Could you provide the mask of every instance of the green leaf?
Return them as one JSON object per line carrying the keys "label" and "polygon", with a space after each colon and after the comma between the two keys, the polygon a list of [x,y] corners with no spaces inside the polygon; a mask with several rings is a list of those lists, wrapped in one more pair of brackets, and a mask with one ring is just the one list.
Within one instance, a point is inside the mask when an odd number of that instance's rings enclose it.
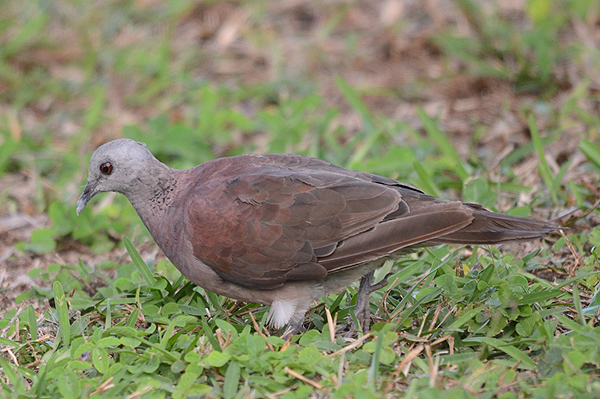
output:
{"label": "green leaf", "polygon": [[129,316],[127,320],[126,326],[132,328],[134,328],[138,320],[139,315],[140,311],[139,308],[135,307]]}
{"label": "green leaf", "polygon": [[384,339],[384,335],[385,331],[381,330],[378,335],[375,344],[375,349],[372,354],[371,363],[368,372],[368,381],[374,388],[377,377],[379,377],[379,365],[380,361],[381,353],[383,349]]}
{"label": "green leaf", "polygon": [[112,325],[112,317],[111,304],[111,300],[109,297],[106,302],[106,311],[104,312],[105,316],[105,328],[110,328]]}
{"label": "green leaf", "polygon": [[580,325],[585,326],[586,326],[586,322],[585,315],[583,312],[581,302],[581,297],[580,299],[578,284],[576,283],[574,284],[573,285],[573,300],[578,316],[578,321]]}
{"label": "green leaf", "polygon": [[531,318],[526,318],[518,323],[516,326],[516,333],[523,337],[529,337],[532,333],[535,326],[535,322],[536,321]]}
{"label": "green leaf", "polygon": [[78,376],[72,371],[68,371],[65,373],[60,375],[57,381],[58,388],[63,398],[68,399],[75,399],[79,397],[81,393],[81,387]]}
{"label": "green leaf", "polygon": [[101,339],[97,342],[98,347],[105,348],[113,348],[117,347],[121,345],[121,341],[119,338],[115,337],[106,337]]}
{"label": "green leaf", "polygon": [[443,275],[436,277],[434,280],[435,285],[441,288],[446,291],[447,290],[448,290],[450,286],[454,285],[454,277],[448,274],[443,274]]}
{"label": "green leaf", "polygon": [[185,327],[186,323],[185,321],[186,317],[181,315],[176,317],[170,322],[163,335],[159,344],[160,348],[166,349],[168,344],[169,339],[170,339],[173,332],[176,327]]}
{"label": "green leaf", "polygon": [[240,365],[237,361],[231,361],[228,366],[223,386],[223,394],[225,399],[233,399],[238,392],[239,391],[238,386],[239,386],[240,370],[241,370]]}
{"label": "green leaf", "polygon": [[222,351],[222,350],[218,341],[215,337],[214,333],[211,327],[208,323],[205,316],[201,313],[201,318],[202,322],[201,322],[204,332],[212,346],[215,351]]}
{"label": "green leaf", "polygon": [[490,208],[495,205],[497,196],[494,191],[490,189],[488,181],[480,177],[476,177],[474,178],[470,177],[463,181],[463,200],[466,202],[472,202],[480,204],[486,208]]}
{"label": "green leaf", "polygon": [[210,366],[217,367],[221,367],[227,363],[231,358],[231,355],[227,353],[217,351],[213,351],[207,356],[205,360]]}
{"label": "green leaf", "polygon": [[104,348],[97,347],[92,350],[92,362],[95,368],[102,374],[106,374],[108,370],[109,366],[109,362],[108,353]]}
{"label": "green leaf", "polygon": [[18,146],[18,143],[9,138],[8,139],[0,143],[0,176],[4,174],[13,156],[14,156]]}
{"label": "green leaf", "polygon": [[69,214],[72,210],[66,211],[66,205],[59,201],[55,201],[50,204],[48,211],[48,215],[52,220],[52,230],[59,236],[64,236],[72,232],[75,225],[73,218]]}
{"label": "green leaf", "polygon": [[34,231],[31,235],[29,244],[28,242],[23,245],[23,249],[37,253],[50,253],[54,251],[56,247],[56,240],[55,242],[56,235],[55,231],[51,229],[39,229]]}

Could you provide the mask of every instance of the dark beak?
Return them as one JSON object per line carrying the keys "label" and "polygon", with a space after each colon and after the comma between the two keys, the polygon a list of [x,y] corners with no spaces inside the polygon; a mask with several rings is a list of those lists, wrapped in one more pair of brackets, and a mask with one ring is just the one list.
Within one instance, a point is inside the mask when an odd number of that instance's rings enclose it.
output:
{"label": "dark beak", "polygon": [[91,198],[98,193],[95,189],[97,185],[97,182],[88,182],[85,187],[82,193],[77,202],[76,210],[77,216],[83,210]]}

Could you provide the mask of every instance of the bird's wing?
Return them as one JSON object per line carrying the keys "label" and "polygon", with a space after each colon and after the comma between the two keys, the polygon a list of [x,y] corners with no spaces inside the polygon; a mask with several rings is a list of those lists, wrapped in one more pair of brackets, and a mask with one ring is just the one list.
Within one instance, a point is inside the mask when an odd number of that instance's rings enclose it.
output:
{"label": "bird's wing", "polygon": [[[402,248],[420,243],[461,229],[473,221],[472,210],[457,202],[451,202],[424,195],[417,189],[392,179],[349,170],[311,158],[291,155],[237,157],[210,166],[211,170],[186,195],[186,235],[192,246],[194,255],[210,267],[225,280],[244,286],[257,289],[274,289],[291,280],[317,280],[333,273],[384,257]],[[403,199],[404,194],[413,201],[412,208]]]}
{"label": "bird's wing", "polygon": [[313,280],[325,277],[328,273],[327,267],[319,263],[318,259],[334,252],[340,242],[372,228],[397,209],[402,197],[397,191],[386,186],[335,173],[312,171],[310,175],[266,166],[233,176],[220,175],[196,186],[186,200],[186,234],[192,245],[194,255],[218,273],[223,279],[247,287],[262,289],[276,288],[289,280]]}

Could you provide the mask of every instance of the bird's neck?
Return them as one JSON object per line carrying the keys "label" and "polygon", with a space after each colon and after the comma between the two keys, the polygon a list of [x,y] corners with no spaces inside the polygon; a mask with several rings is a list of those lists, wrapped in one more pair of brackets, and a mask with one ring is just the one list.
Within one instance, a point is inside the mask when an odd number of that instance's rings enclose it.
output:
{"label": "bird's neck", "polygon": [[146,187],[156,187],[152,190],[140,190],[137,192],[145,192],[144,196],[132,196],[128,198],[155,241],[160,247],[169,259],[175,264],[180,264],[179,257],[182,256],[180,246],[184,243],[183,232],[183,223],[176,223],[181,219],[177,217],[182,208],[177,206],[178,196],[180,196],[182,189],[186,187],[187,179],[186,171],[182,171],[173,169],[168,169],[168,173],[158,176],[158,184],[155,177],[153,186]]}
{"label": "bird's neck", "polygon": [[137,187],[133,187],[126,195],[131,203],[146,226],[151,232],[153,226],[165,213],[172,203],[178,191],[177,174],[182,171],[169,168],[160,163],[161,167],[157,167],[140,176],[136,183]]}

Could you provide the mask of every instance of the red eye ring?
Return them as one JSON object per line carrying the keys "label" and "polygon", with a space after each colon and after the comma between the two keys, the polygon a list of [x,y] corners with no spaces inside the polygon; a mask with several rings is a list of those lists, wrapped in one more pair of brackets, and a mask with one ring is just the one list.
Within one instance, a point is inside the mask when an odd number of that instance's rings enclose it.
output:
{"label": "red eye ring", "polygon": [[101,173],[105,175],[109,175],[112,173],[113,169],[113,167],[111,163],[110,162],[106,162],[106,163],[101,164],[99,168]]}

